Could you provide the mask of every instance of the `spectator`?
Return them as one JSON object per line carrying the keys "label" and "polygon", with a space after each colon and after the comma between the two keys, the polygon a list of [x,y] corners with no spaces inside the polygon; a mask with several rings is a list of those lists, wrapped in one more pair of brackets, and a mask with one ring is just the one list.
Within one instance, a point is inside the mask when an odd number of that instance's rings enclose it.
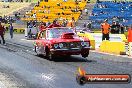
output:
{"label": "spectator", "polygon": [[88,14],[88,9],[86,7],[85,12],[87,16]]}
{"label": "spectator", "polygon": [[30,14],[28,13],[30,12],[26,11],[26,15]]}
{"label": "spectator", "polygon": [[82,13],[79,18],[80,19],[82,20],[83,18]]}
{"label": "spectator", "polygon": [[87,0],[87,3],[90,3],[90,0]]}
{"label": "spectator", "polygon": [[55,21],[54,19],[53,23],[48,26],[48,28],[59,27],[60,27],[62,26],[58,24],[56,19]]}
{"label": "spectator", "polygon": [[18,14],[16,13],[14,14],[17,19]]}
{"label": "spectator", "polygon": [[114,34],[116,33],[116,29],[115,31],[116,27],[116,22],[114,20],[111,26],[111,33]]}
{"label": "spectator", "polygon": [[38,1],[37,3],[39,6],[40,2],[40,1]]}
{"label": "spectator", "polygon": [[34,28],[35,26],[36,28],[37,21],[35,20],[32,22]]}
{"label": "spectator", "polygon": [[128,30],[128,42],[132,42],[132,25],[131,25]]}
{"label": "spectator", "polygon": [[23,14],[23,18],[26,18],[25,14],[24,16]]}
{"label": "spectator", "polygon": [[2,20],[2,16],[0,16],[0,23]]}
{"label": "spectator", "polygon": [[23,0],[19,0],[22,2],[23,2]]}
{"label": "spectator", "polygon": [[72,19],[72,20],[68,22],[67,26],[70,27],[75,27],[75,20],[73,16]]}
{"label": "spectator", "polygon": [[48,16],[45,16],[45,19],[48,19]]}
{"label": "spectator", "polygon": [[106,8],[108,8],[106,4],[103,6]]}
{"label": "spectator", "polygon": [[76,5],[80,4],[79,3],[78,0],[75,0]]}
{"label": "spectator", "polygon": [[41,31],[45,29],[47,28],[45,27],[47,27],[45,22],[41,22],[40,26],[39,27],[40,32]]}
{"label": "spectator", "polygon": [[28,20],[27,25],[27,29],[29,27],[30,23]]}
{"label": "spectator", "polygon": [[[3,27],[0,21],[0,34],[2,41],[3,39],[3,44],[5,45],[4,35],[5,31],[4,25]],[[0,39],[0,43],[1,45],[1,41]]]}
{"label": "spectator", "polygon": [[86,28],[87,26],[86,22],[84,22],[83,27]]}
{"label": "spectator", "polygon": [[67,21],[64,19],[63,18],[62,27],[66,27],[67,25]]}
{"label": "spectator", "polygon": [[122,23],[120,30],[121,28],[121,34],[124,34],[124,25]]}
{"label": "spectator", "polygon": [[112,21],[116,21],[115,22],[119,21],[119,17],[114,16],[112,19]]}
{"label": "spectator", "polygon": [[49,15],[50,13],[50,9],[49,8],[47,12],[48,12]]}
{"label": "spectator", "polygon": [[119,22],[116,22],[116,30],[115,28],[116,32],[115,30],[116,34],[119,34],[120,30],[120,26]]}
{"label": "spectator", "polygon": [[81,9],[79,10],[81,13],[82,16],[82,10]]}
{"label": "spectator", "polygon": [[101,3],[99,2],[101,1],[97,0],[97,3]]}
{"label": "spectator", "polygon": [[106,39],[107,40],[109,40],[109,34],[110,24],[108,24],[108,20],[105,20],[104,23],[101,24],[102,32],[102,41]]}
{"label": "spectator", "polygon": [[31,28],[28,33],[28,38],[32,38],[33,32],[32,34]]}
{"label": "spectator", "polygon": [[13,26],[11,22],[9,28],[11,39],[13,38]]}
{"label": "spectator", "polygon": [[28,28],[33,28],[33,27],[32,20],[28,26]]}
{"label": "spectator", "polygon": [[79,11],[77,6],[75,9],[75,12],[78,12]]}
{"label": "spectator", "polygon": [[57,2],[57,6],[60,6],[62,4],[58,3]]}
{"label": "spectator", "polygon": [[88,22],[87,27],[90,31],[92,28],[92,22]]}
{"label": "spectator", "polygon": [[21,15],[20,11],[18,14],[19,15]]}
{"label": "spectator", "polygon": [[33,16],[33,18],[36,18],[36,13],[34,13]]}

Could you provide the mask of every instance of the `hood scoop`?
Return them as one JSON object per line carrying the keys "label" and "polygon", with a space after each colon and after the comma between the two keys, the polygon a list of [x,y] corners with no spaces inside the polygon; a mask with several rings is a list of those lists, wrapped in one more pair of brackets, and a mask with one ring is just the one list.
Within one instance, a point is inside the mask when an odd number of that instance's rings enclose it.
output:
{"label": "hood scoop", "polygon": [[73,33],[63,33],[61,36],[62,39],[74,39],[73,35],[75,34]]}

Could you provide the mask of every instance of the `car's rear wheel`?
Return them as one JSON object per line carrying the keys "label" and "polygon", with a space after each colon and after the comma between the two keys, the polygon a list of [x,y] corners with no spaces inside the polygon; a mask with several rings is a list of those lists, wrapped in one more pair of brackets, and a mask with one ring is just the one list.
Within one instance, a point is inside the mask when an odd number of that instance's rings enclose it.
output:
{"label": "car's rear wheel", "polygon": [[40,54],[39,47],[37,46],[35,46],[35,51],[38,57],[39,56],[42,54]]}

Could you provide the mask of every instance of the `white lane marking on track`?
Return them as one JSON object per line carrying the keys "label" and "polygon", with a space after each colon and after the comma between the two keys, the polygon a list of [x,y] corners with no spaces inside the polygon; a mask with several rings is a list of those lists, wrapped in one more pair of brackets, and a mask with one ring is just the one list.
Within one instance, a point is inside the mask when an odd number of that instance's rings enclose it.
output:
{"label": "white lane marking on track", "polygon": [[19,40],[26,41],[33,41],[33,40],[21,39]]}

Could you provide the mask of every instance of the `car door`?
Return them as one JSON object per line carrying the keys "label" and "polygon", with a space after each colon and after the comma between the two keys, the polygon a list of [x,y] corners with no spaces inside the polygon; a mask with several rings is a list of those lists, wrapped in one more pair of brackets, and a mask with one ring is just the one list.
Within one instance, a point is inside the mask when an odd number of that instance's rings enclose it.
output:
{"label": "car door", "polygon": [[36,41],[38,52],[40,54],[45,54],[45,46],[46,42],[45,44],[46,40],[46,30],[44,30],[40,32],[38,36],[38,39]]}

